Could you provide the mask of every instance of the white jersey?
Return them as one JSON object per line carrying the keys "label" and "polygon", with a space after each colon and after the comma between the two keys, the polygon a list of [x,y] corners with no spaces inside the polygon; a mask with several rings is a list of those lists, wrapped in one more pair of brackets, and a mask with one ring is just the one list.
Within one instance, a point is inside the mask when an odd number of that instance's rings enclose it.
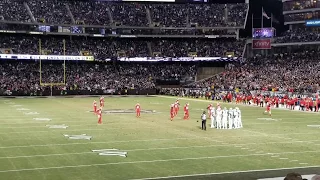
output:
{"label": "white jersey", "polygon": [[233,109],[231,109],[228,111],[228,115],[229,119],[233,119],[234,117],[234,113]]}
{"label": "white jersey", "polygon": [[217,116],[221,117],[222,116],[222,112],[221,108],[218,108],[217,111]]}
{"label": "white jersey", "polygon": [[236,120],[239,116],[239,113],[237,109],[234,109],[233,112],[234,117]]}
{"label": "white jersey", "polygon": [[210,113],[211,111],[211,117],[209,118],[212,118],[216,116],[216,113],[215,108],[211,108]]}
{"label": "white jersey", "polygon": [[224,118],[227,119],[228,115],[228,110],[223,110],[222,112],[223,120]]}

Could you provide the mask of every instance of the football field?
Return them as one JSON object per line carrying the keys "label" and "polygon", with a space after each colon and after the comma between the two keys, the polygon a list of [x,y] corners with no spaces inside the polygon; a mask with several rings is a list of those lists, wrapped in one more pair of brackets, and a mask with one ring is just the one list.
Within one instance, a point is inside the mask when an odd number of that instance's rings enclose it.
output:
{"label": "football field", "polygon": [[[98,180],[157,179],[254,179],[283,176],[293,171],[303,174],[313,174],[320,173],[320,117],[318,113],[296,112],[274,109],[272,118],[263,114],[264,108],[243,106],[238,106],[242,112],[243,129],[221,130],[207,128],[206,132],[200,129],[200,115],[210,101],[180,98],[181,107],[177,118],[173,121],[169,121],[169,114],[170,104],[175,101],[175,97],[106,97],[102,125],[97,125],[97,116],[91,113],[93,100],[99,101],[98,97],[78,98],[0,98],[0,179],[7,180]],[[183,120],[183,106],[188,101],[190,105],[190,120]],[[142,108],[141,118],[136,118],[133,112],[135,104],[139,102]],[[112,154],[113,151],[127,153],[127,157]],[[235,104],[222,104],[222,107],[235,107]],[[101,151],[91,151],[109,149]]]}

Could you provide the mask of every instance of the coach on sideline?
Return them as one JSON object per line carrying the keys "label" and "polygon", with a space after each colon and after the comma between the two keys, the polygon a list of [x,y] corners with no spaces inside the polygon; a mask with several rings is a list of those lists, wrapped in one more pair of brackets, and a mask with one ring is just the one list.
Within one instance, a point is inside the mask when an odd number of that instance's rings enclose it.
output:
{"label": "coach on sideline", "polygon": [[202,116],[201,114],[202,126],[202,130],[206,130],[206,111],[203,111]]}

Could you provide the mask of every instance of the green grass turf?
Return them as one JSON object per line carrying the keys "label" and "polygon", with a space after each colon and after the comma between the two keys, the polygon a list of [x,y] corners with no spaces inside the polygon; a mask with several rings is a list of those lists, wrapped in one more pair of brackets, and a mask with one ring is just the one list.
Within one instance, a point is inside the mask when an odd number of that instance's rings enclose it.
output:
{"label": "green grass turf", "polygon": [[[209,128],[205,131],[200,131],[200,122],[197,122],[202,112],[207,106],[208,102],[203,100],[181,99],[180,104],[190,103],[190,120],[182,120],[183,114],[181,110],[173,122],[169,120],[169,106],[176,99],[167,97],[107,97],[105,109],[133,109],[138,101],[141,105],[143,110],[156,110],[158,113],[143,113],[141,118],[137,119],[134,114],[103,114],[103,125],[97,125],[97,117],[88,111],[92,110],[92,103],[95,98],[68,98],[0,99],[0,179],[7,180],[31,179],[36,180],[44,179],[49,180],[73,180],[132,179],[228,172],[267,169],[320,166],[320,129],[306,126],[320,124],[318,114],[280,110],[273,110],[272,118],[278,121],[259,120],[258,118],[270,118],[263,114],[264,109],[256,107],[247,107],[238,105],[242,111],[242,116],[244,128],[235,130],[218,130]],[[291,170],[275,173],[267,171],[259,173],[217,174],[215,179],[254,179],[258,177],[278,175],[283,176]],[[90,151],[94,149],[109,149],[116,148],[128,152],[128,157],[106,156],[100,156]],[[72,140],[65,138],[62,134],[85,134],[93,136],[93,140]],[[67,124],[69,129],[50,129],[45,126],[50,125]],[[208,176],[183,177],[183,179],[198,179],[213,178],[215,174]],[[316,173],[318,169],[307,168],[300,171],[311,173]],[[36,117],[53,119],[48,122],[32,120]],[[25,115],[24,112],[38,112],[40,115]],[[26,108],[30,111],[18,111],[17,108]],[[229,108],[236,105],[226,104],[221,104]],[[12,107],[15,105],[23,105],[20,107]]]}

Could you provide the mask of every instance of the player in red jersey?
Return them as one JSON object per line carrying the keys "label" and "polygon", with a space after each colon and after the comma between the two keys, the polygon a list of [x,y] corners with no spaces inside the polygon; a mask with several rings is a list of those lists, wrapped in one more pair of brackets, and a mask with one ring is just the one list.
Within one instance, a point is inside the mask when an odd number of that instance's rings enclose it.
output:
{"label": "player in red jersey", "polygon": [[137,103],[135,107],[136,115],[137,118],[140,118],[141,107],[139,103]]}
{"label": "player in red jersey", "polygon": [[189,118],[189,103],[186,103],[185,107],[184,105],[184,120],[188,120]]}
{"label": "player in red jersey", "polygon": [[98,118],[98,124],[102,124],[102,109],[101,106],[97,112]]}
{"label": "player in red jersey", "polygon": [[100,97],[100,107],[104,107],[104,97]]}
{"label": "player in red jersey", "polygon": [[175,115],[174,114],[174,104],[171,104],[170,111],[170,119],[172,122]]}
{"label": "player in red jersey", "polygon": [[175,101],[174,106],[174,110],[173,113],[174,111],[174,116],[176,116],[178,112],[178,105]]}
{"label": "player in red jersey", "polygon": [[97,104],[96,100],[94,100],[93,105],[93,111],[95,115],[97,112]]}
{"label": "player in red jersey", "polygon": [[213,105],[211,104],[209,104],[207,108],[207,109],[209,116],[210,118],[211,116],[211,112]]}
{"label": "player in red jersey", "polygon": [[268,102],[267,105],[266,111],[263,113],[268,113],[270,117],[271,115],[271,103]]}
{"label": "player in red jersey", "polygon": [[178,99],[177,101],[176,99],[175,105],[176,103],[176,115],[178,113],[180,104]]}

